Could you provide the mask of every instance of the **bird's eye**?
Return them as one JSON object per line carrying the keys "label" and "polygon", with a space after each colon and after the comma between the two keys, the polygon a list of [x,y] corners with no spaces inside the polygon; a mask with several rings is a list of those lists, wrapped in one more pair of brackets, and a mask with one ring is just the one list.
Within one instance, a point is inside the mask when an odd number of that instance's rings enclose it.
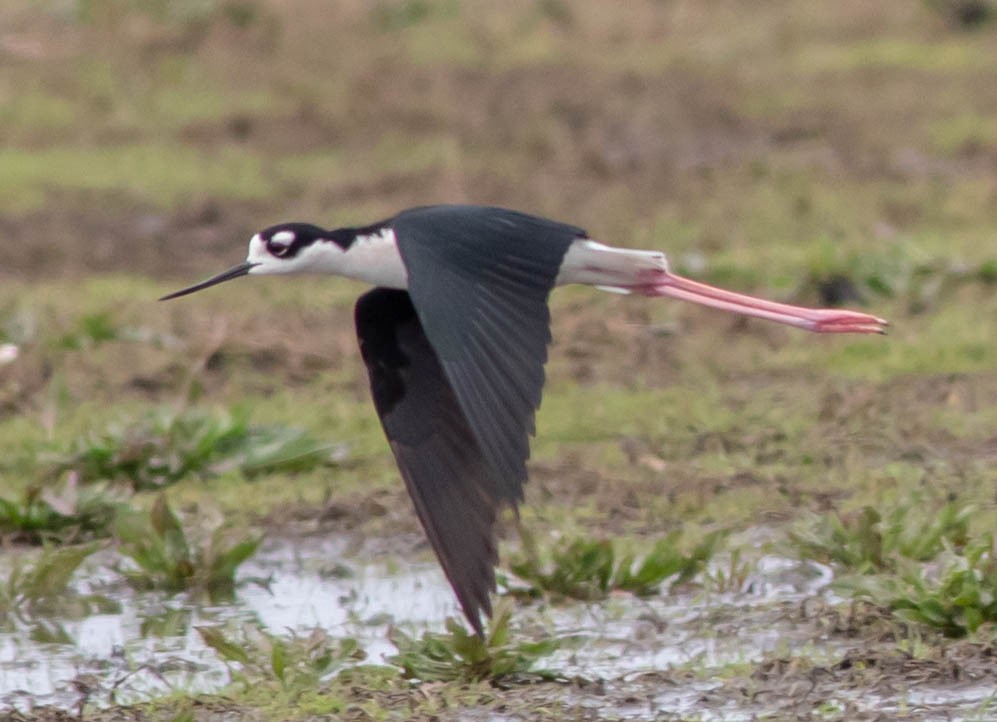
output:
{"label": "bird's eye", "polygon": [[273,234],[267,243],[268,250],[275,256],[282,256],[286,254],[297,237],[294,232],[289,230],[284,230]]}

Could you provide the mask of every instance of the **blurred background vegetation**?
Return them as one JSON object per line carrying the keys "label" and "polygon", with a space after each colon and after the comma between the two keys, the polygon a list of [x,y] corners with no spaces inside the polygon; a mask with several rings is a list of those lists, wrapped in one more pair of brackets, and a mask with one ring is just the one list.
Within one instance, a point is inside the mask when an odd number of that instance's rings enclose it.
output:
{"label": "blurred background vegetation", "polygon": [[[17,545],[70,544],[107,538],[157,585],[229,589],[238,563],[255,551],[261,533],[346,533],[408,559],[421,537],[370,404],[353,334],[351,306],[361,286],[331,279],[252,279],[164,306],[156,297],[240,261],[255,229],[288,219],[330,226],[376,221],[408,206],[446,201],[502,205],[570,221],[611,244],[665,250],[675,268],[710,281],[795,302],[858,306],[894,322],[885,339],[818,338],[676,304],[566,289],[553,297],[555,340],[524,518],[542,552],[514,564],[536,595],[547,584],[566,597],[594,587],[578,570],[593,568],[600,596],[646,573],[654,583],[677,567],[698,575],[710,554],[733,550],[730,567],[709,575],[723,590],[736,589],[753,564],[744,529],[771,529],[802,558],[838,565],[850,593],[953,638],[992,628],[997,577],[992,549],[997,507],[997,8],[986,0],[799,3],[769,0],[603,2],[599,0],[3,0],[0,20],[0,535]],[[83,557],[46,555],[55,583],[21,570],[3,590],[8,611],[31,607],[13,583],[23,579],[57,597]],[[689,553],[651,546],[683,528]],[[206,535],[220,520],[243,527],[242,536]],[[547,541],[556,532],[574,540],[552,558]],[[632,549],[653,554],[635,567]]]}

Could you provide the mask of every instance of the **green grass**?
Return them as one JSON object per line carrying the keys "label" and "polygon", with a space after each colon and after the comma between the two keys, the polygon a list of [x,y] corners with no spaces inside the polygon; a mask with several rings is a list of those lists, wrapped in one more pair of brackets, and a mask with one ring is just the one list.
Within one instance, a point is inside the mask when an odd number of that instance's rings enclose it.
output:
{"label": "green grass", "polygon": [[72,127],[76,118],[76,107],[73,101],[44,92],[41,88],[25,88],[18,96],[16,100],[10,99],[0,104],[0,122],[11,132],[26,136],[40,132],[57,132],[64,131]]}
{"label": "green grass", "polygon": [[880,38],[849,46],[812,46],[804,50],[799,62],[816,73],[835,71],[851,71],[868,68],[886,68],[915,69],[934,72],[956,74],[968,71],[979,71],[985,67],[984,54],[970,36],[953,35],[934,42],[926,42],[922,39]]}
{"label": "green grass", "polygon": [[0,189],[4,211],[21,213],[42,208],[62,191],[117,193],[135,200],[165,207],[216,196],[238,199],[262,198],[274,191],[272,179],[266,171],[261,159],[236,148],[221,148],[208,152],[175,145],[141,143],[129,145],[96,147],[58,147],[30,150],[11,148],[0,150]]}

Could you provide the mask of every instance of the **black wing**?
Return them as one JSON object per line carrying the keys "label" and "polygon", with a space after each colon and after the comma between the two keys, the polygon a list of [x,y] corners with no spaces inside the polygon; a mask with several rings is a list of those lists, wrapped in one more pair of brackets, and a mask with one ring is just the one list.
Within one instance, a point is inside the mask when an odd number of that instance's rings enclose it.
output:
{"label": "black wing", "polygon": [[523,498],[530,434],[535,433],[534,416],[540,403],[550,334],[548,300],[565,254],[572,242],[587,235],[579,228],[502,209],[473,206],[434,206],[406,211],[390,221],[408,274],[409,292],[421,323],[485,460],[494,472],[486,489],[491,496],[514,505]]}
{"label": "black wing", "polygon": [[466,615],[480,636],[483,632],[479,612],[491,613],[489,592],[495,588],[494,570],[498,555],[493,530],[500,501],[492,494],[492,473],[466,421],[462,411],[405,291],[378,288],[362,296],[356,305],[356,323],[362,356],[368,369],[375,406],[415,507],[434,549]]}

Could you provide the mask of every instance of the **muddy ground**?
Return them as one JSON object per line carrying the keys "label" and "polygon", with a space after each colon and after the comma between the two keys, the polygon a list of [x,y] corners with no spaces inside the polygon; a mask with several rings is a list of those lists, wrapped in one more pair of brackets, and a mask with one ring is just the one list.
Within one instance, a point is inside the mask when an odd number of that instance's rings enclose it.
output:
{"label": "muddy ground", "polygon": [[[18,361],[0,368],[0,495],[10,497],[46,479],[45,454],[118,419],[164,405],[252,408],[253,421],[289,424],[348,446],[346,462],[311,472],[247,479],[236,473],[184,480],[167,490],[172,503],[192,520],[204,512],[304,545],[329,534],[349,539],[346,561],[389,558],[401,566],[430,557],[372,412],[352,326],[352,304],[361,286],[323,279],[247,281],[163,306],[157,296],[241,261],[247,237],[264,225],[294,218],[333,226],[371,222],[410,205],[474,201],[517,208],[570,221],[609,243],[666,250],[674,266],[710,281],[794,302],[857,305],[894,322],[887,339],[819,338],[672,304],[566,288],[554,297],[554,341],[523,521],[545,545],[566,534],[625,539],[639,547],[681,527],[691,537],[727,531],[749,566],[766,554],[794,557],[787,532],[815,515],[954,501],[973,506],[972,533],[992,533],[997,515],[997,234],[997,23],[963,17],[960,3],[639,2],[619,7],[598,2],[343,2],[242,0],[196,3],[10,2],[0,7],[0,340],[19,346]],[[882,605],[820,590],[802,599],[778,598],[704,612],[701,637],[735,635],[739,626],[775,626],[787,639],[735,663],[692,662],[619,674],[578,672],[556,682],[499,684],[327,681],[305,702],[228,690],[217,695],[175,694],[143,705],[7,712],[11,719],[793,719],[877,720],[992,719],[996,684],[994,625],[958,640],[898,618]],[[667,625],[644,638],[638,613],[633,643],[669,646]],[[534,607],[524,603],[519,634],[538,634]],[[117,329],[107,340],[86,336],[94,316]],[[6,554],[31,551],[10,534]],[[510,522],[503,554],[519,548]],[[765,544],[743,536],[761,528]]]}

